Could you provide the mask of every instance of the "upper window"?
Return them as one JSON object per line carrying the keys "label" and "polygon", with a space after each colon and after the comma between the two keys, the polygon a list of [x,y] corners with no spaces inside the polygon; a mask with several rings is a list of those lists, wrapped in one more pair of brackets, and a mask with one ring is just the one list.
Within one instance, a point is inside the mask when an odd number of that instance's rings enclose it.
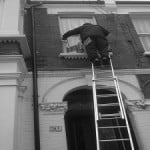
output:
{"label": "upper window", "polygon": [[[74,15],[67,14],[69,15],[65,14],[59,17],[60,28],[61,36],[66,32],[70,30],[80,26],[84,24],[85,23],[89,23],[96,24],[95,17],[94,19],[93,15],[86,15],[72,14]],[[63,45],[63,52],[59,55],[66,58],[85,58],[87,57],[84,46],[83,46],[81,42],[80,37],[79,35],[77,35],[69,37],[66,41],[62,41]]]}
{"label": "upper window", "polygon": [[138,35],[142,44],[144,48],[145,52],[146,55],[150,55],[150,13],[149,15],[147,14],[139,14],[141,15],[137,14],[133,14],[132,16],[131,14],[132,20]]}

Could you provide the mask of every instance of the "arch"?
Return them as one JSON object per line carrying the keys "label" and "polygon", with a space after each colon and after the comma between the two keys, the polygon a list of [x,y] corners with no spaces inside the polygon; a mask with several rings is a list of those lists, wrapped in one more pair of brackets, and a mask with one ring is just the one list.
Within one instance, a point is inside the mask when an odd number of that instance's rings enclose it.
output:
{"label": "arch", "polygon": [[[83,76],[77,76],[79,77],[67,78],[69,79],[64,79],[51,86],[44,94],[42,100],[42,102],[50,102],[52,101],[59,102],[63,101],[64,97],[70,92],[74,90],[79,89],[83,87],[90,88],[92,85],[92,81],[88,81],[92,78],[88,79]],[[143,95],[142,92],[138,86],[134,85],[132,85],[134,84],[123,80],[119,80],[119,84],[121,89],[121,93],[123,94],[126,99],[131,100],[136,100],[143,99]],[[108,87],[109,89],[114,90],[114,83],[111,81],[104,81],[97,83],[101,86],[100,87],[102,86],[106,88]]]}

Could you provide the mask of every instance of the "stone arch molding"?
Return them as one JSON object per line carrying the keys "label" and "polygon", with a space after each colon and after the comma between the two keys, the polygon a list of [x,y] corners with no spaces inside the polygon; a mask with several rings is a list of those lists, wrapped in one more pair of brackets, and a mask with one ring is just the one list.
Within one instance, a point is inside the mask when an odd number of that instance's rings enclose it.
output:
{"label": "stone arch molding", "polygon": [[[65,79],[55,84],[48,89],[44,94],[42,100],[43,103],[56,102],[62,102],[64,98],[67,94],[75,89],[80,89],[78,88],[92,86],[92,84],[88,84],[92,82],[90,80],[85,77],[75,77],[73,78]],[[143,95],[142,92],[139,87],[136,86],[131,83],[128,82],[123,80],[119,80],[119,84],[121,91],[121,93],[125,96],[127,100],[141,100],[143,99]],[[113,87],[114,85],[113,83],[109,81],[104,81],[106,82],[100,82],[97,84],[108,87]]]}

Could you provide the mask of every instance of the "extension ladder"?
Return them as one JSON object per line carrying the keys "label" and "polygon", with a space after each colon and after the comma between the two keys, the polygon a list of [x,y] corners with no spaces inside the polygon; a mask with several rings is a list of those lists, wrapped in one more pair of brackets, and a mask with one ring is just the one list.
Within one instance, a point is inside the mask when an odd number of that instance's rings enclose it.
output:
{"label": "extension ladder", "polygon": [[[97,150],[108,150],[112,149],[117,150],[134,150],[134,147],[132,137],[126,112],[118,82],[117,76],[115,75],[113,66],[111,58],[112,54],[113,53],[109,52],[110,65],[112,73],[112,77],[110,78],[96,78],[95,70],[94,68],[94,64],[92,64],[92,85],[93,91],[94,111],[95,126],[96,136],[96,144]],[[106,80],[104,81],[110,80],[113,82],[115,89],[115,95],[114,93],[106,94],[97,94],[98,88],[97,82],[102,81],[102,80]]]}

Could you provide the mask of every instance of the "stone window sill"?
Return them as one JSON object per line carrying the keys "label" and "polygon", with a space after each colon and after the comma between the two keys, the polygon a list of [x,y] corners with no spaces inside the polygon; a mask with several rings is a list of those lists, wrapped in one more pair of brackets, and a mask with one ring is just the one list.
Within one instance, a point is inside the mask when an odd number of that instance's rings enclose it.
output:
{"label": "stone window sill", "polygon": [[144,56],[150,56],[150,52],[144,52]]}
{"label": "stone window sill", "polygon": [[59,57],[61,57],[67,59],[87,59],[87,54],[83,53],[79,53],[73,52],[71,53],[60,53]]}

